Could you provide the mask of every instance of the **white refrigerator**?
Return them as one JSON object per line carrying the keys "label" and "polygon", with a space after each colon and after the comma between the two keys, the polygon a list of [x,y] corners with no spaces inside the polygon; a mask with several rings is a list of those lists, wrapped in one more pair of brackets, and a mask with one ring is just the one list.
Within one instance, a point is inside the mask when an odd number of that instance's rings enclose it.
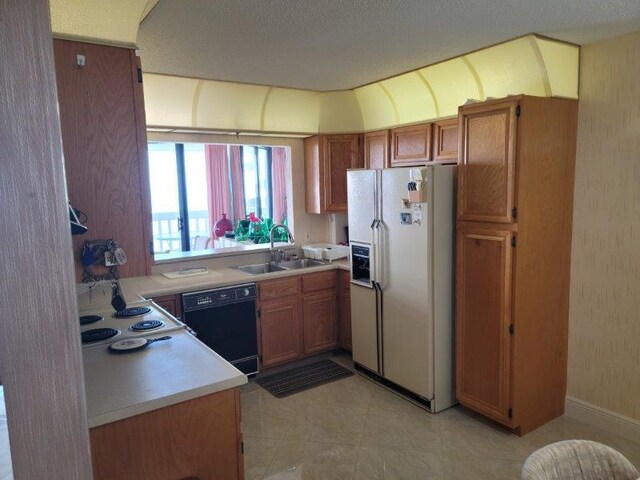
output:
{"label": "white refrigerator", "polygon": [[398,390],[436,413],[455,404],[453,373],[454,291],[453,263],[455,200],[455,166],[433,165],[425,167],[372,170],[352,170],[348,172],[348,217],[350,244],[352,345],[354,362],[359,370],[376,380]]}

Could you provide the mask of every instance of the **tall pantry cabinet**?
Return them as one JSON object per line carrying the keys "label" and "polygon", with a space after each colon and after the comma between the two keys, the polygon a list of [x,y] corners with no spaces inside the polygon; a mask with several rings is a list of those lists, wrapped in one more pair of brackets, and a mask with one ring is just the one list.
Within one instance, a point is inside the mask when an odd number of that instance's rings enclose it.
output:
{"label": "tall pantry cabinet", "polygon": [[514,96],[503,99],[462,106],[459,110],[459,144],[456,291],[456,330],[457,396],[460,403],[512,429],[522,435],[563,414],[566,388],[569,279],[574,171],[578,102],[573,100],[524,96]]}

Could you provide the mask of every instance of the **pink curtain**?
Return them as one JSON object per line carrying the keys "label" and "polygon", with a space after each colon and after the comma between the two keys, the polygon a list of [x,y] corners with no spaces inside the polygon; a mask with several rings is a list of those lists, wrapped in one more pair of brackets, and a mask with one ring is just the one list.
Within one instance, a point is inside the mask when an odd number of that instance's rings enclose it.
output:
{"label": "pink curtain", "polygon": [[211,237],[216,238],[213,231],[215,223],[222,218],[222,213],[229,214],[231,205],[231,194],[229,186],[229,174],[227,158],[227,145],[210,145],[205,145],[206,170],[208,190],[208,201]]}
{"label": "pink curtain", "polygon": [[287,201],[286,170],[286,153],[284,147],[274,147],[272,150],[272,177],[273,199],[273,219],[274,223],[282,223],[287,217]]}
{"label": "pink curtain", "polygon": [[[231,220],[246,219],[244,192],[244,188],[242,172],[242,161],[240,153],[240,147],[236,145],[230,146],[231,154],[231,173],[233,193],[233,214],[235,218]],[[234,221],[235,226],[237,222]]]}

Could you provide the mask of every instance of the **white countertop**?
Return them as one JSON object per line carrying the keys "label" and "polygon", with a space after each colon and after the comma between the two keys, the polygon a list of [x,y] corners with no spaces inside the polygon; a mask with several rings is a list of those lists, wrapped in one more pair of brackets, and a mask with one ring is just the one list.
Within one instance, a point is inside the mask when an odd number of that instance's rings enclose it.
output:
{"label": "white countertop", "polygon": [[[127,303],[132,303],[142,299],[214,288],[225,286],[257,282],[277,278],[311,273],[335,269],[349,270],[349,263],[347,259],[341,259],[329,264],[313,267],[253,275],[241,271],[235,268],[222,268],[214,270],[210,270],[208,274],[176,279],[169,279],[162,275],[125,278],[120,280],[120,284]],[[111,299],[111,289],[107,286],[95,286],[90,296],[85,285],[81,283],[78,287],[78,310],[84,313],[90,310],[109,308]]]}
{"label": "white countertop", "polygon": [[[171,340],[155,343],[140,351],[122,354],[110,354],[105,345],[82,348],[89,427],[94,427],[241,385],[247,382],[246,376],[208,347],[184,330],[169,332]],[[234,268],[220,268],[207,274],[171,280],[161,275],[121,279],[120,284],[127,302],[131,304],[141,299],[239,284],[335,269],[349,270],[348,260],[340,260],[323,266],[255,275],[248,274]],[[78,285],[78,307],[81,314],[90,314],[110,307],[111,289],[109,285],[96,285],[89,295],[86,285]],[[151,338],[168,334],[161,332]]]}
{"label": "white countertop", "polygon": [[206,395],[229,389],[247,383],[247,377],[225,360],[185,330],[180,330],[148,337],[171,336],[170,340],[155,343],[139,351],[120,354],[109,353],[106,345],[82,348],[88,421],[89,427],[94,427]]}

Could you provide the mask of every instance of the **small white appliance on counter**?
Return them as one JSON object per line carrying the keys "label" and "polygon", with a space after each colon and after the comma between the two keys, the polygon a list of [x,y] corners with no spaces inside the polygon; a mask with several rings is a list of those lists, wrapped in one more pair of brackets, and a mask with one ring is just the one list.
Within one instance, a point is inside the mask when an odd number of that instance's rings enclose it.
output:
{"label": "small white appliance on counter", "polygon": [[348,215],[351,255],[351,307],[353,360],[358,370],[428,408],[431,412],[438,412],[455,404],[453,373],[453,294],[454,280],[453,271],[455,166],[433,165],[428,167],[375,170],[353,170],[348,172]]}

